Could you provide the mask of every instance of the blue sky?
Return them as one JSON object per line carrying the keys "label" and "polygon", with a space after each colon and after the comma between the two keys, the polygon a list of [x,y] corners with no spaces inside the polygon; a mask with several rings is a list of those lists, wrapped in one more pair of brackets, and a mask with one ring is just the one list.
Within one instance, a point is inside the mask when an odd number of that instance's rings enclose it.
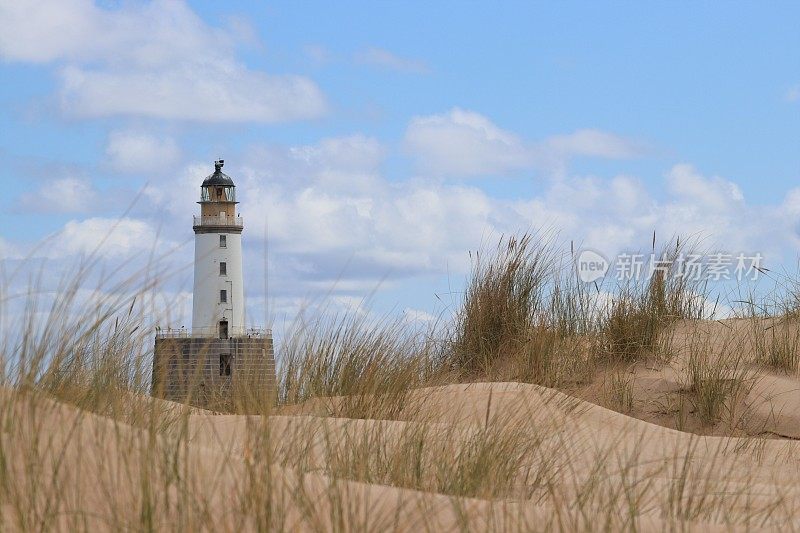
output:
{"label": "blue sky", "polygon": [[[64,264],[90,249],[109,228],[107,260],[141,261],[156,239],[164,250],[183,244],[174,262],[191,261],[191,218],[200,182],[220,156],[238,184],[246,230],[247,276],[252,316],[262,316],[264,223],[269,222],[271,300],[275,316],[291,316],[306,301],[326,294],[345,305],[375,291],[376,307],[422,317],[438,311],[437,294],[460,288],[469,264],[468,253],[504,233],[540,228],[556,229],[564,242],[575,240],[611,256],[621,250],[646,249],[651,235],[701,235],[709,245],[732,252],[762,252],[769,266],[792,268],[800,251],[800,4],[796,2],[484,2],[127,2],[71,0],[33,2],[0,0],[0,178],[6,203],[0,213],[0,253],[11,262],[31,254]],[[187,301],[190,283],[184,279],[165,288]],[[35,244],[55,233],[55,244],[35,251]],[[125,213],[137,191],[142,197]]]}

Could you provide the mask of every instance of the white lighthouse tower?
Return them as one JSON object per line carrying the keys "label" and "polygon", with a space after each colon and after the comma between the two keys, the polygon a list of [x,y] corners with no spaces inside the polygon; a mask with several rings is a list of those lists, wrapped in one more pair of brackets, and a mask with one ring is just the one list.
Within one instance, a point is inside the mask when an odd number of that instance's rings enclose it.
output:
{"label": "white lighthouse tower", "polygon": [[201,183],[200,216],[194,216],[195,250],[192,329],[157,329],[153,357],[152,394],[169,400],[184,401],[205,407],[242,412],[258,412],[274,402],[276,389],[274,354],[271,330],[262,328],[246,327],[243,283],[242,242],[243,221],[237,214],[236,188],[232,179],[221,171],[225,161],[215,161],[215,171]]}
{"label": "white lighthouse tower", "polygon": [[224,160],[215,161],[215,172],[204,180],[201,186],[200,216],[194,216],[195,250],[192,329],[195,334],[216,334],[223,339],[233,335],[241,335],[245,329],[245,308],[244,301],[241,236],[243,229],[243,221],[237,214],[236,188],[232,179],[222,172]]}

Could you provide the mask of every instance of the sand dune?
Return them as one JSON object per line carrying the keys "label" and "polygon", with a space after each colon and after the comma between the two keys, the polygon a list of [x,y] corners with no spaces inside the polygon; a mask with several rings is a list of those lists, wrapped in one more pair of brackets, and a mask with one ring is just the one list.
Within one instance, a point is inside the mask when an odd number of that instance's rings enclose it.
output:
{"label": "sand dune", "polygon": [[[218,415],[194,409],[164,434],[131,426],[38,396],[5,391],[2,446],[6,492],[2,507],[3,530],[54,528],[104,530],[139,527],[144,522],[159,530],[193,529],[248,530],[267,525],[269,529],[304,530],[438,531],[468,528],[476,530],[616,529],[634,525],[641,530],[662,530],[678,527],[697,530],[800,527],[800,443],[784,440],[692,435],[643,421],[538,386],[515,383],[478,383],[418,389],[407,398],[408,409],[394,420],[362,420],[298,414],[263,417]],[[524,452],[513,490],[503,497],[466,497],[447,494],[437,480],[437,463],[445,453],[454,458],[482,435],[512,435]],[[431,454],[414,484],[427,490],[405,488],[400,474],[384,475],[376,468],[343,467],[341,462],[358,456],[358,450],[381,450],[387,457],[408,450],[408,439],[423,434]]]}

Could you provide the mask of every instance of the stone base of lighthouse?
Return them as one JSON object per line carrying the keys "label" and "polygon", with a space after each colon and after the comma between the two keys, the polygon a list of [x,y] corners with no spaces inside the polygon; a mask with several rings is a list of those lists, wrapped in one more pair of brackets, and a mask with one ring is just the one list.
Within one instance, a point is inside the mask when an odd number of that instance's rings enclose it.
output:
{"label": "stone base of lighthouse", "polygon": [[273,342],[270,334],[256,336],[244,336],[225,339],[202,337],[160,335],[156,338],[153,363],[152,396],[210,409],[229,411],[260,412],[276,402],[276,384]]}

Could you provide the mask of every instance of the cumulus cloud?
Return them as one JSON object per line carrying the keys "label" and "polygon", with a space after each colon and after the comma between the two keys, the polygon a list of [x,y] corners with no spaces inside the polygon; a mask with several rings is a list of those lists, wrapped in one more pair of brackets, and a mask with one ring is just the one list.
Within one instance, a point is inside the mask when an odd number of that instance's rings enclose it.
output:
{"label": "cumulus cloud", "polygon": [[152,205],[158,206],[163,213],[170,220],[177,221],[178,225],[168,225],[165,229],[169,231],[174,228],[180,229],[182,224],[191,223],[192,216],[196,214],[197,205],[193,202],[199,200],[200,192],[200,186],[204,178],[213,173],[214,169],[213,165],[211,161],[204,163],[197,162],[183,165],[181,169],[176,172],[174,176],[155,185],[151,184],[144,188],[143,193]]}
{"label": "cumulus cloud", "polygon": [[505,172],[527,166],[532,162],[530,151],[516,135],[498,127],[484,116],[475,112],[455,108],[448,113],[436,115],[414,117],[410,122],[405,135],[405,144],[422,168],[433,173],[467,176]]}
{"label": "cumulus cloud", "polygon": [[[707,174],[687,164],[674,165],[662,175],[665,194],[655,194],[641,177],[626,175],[608,177],[568,175],[545,183],[537,194],[503,199],[470,184],[414,178],[389,178],[380,171],[387,149],[373,138],[359,134],[325,139],[308,145],[251,147],[238,158],[228,158],[226,170],[236,181],[245,228],[246,279],[263,280],[265,236],[269,239],[270,294],[294,305],[302,295],[363,296],[379,287],[396,286],[404,281],[462,275],[469,270],[469,251],[496,240],[500,235],[538,229],[556,231],[558,242],[567,246],[570,240],[611,256],[623,250],[647,250],[654,230],[662,241],[674,235],[705,237],[704,244],[733,252],[762,252],[772,265],[800,251],[800,192],[791,190],[781,204],[770,206],[751,205],[733,181]],[[209,161],[190,164],[156,189],[146,191],[155,211],[165,216],[167,238],[177,241],[190,240],[191,216],[197,211],[194,201],[200,181],[214,169]],[[155,223],[129,217],[118,224],[105,247],[122,258],[151,247],[156,239]],[[96,218],[68,223],[58,253],[85,253],[92,250],[117,220]],[[367,176],[355,183],[346,181],[347,176]],[[249,290],[259,293],[258,281]]]}
{"label": "cumulus cloud", "polygon": [[369,47],[355,54],[355,60],[359,63],[402,72],[420,74],[425,74],[431,71],[425,62],[420,60],[401,57],[385,49],[374,47]]}
{"label": "cumulus cloud", "polygon": [[262,181],[277,185],[290,185],[294,188],[301,188],[315,183],[329,192],[346,191],[350,194],[354,193],[365,194],[378,188],[381,180],[380,170],[388,151],[384,145],[375,139],[361,134],[322,139],[318,143],[288,147],[273,145],[262,145],[251,147],[244,155],[244,161],[240,163],[236,170],[250,174],[257,174]]}
{"label": "cumulus cloud", "polygon": [[[656,197],[639,177],[624,174],[610,177],[570,176],[550,182],[536,195],[516,199],[498,198],[475,186],[417,179],[390,180],[379,171],[386,149],[374,139],[361,135],[324,139],[311,145],[252,147],[239,164],[231,160],[226,169],[236,180],[249,243],[261,241],[267,221],[271,253],[280,258],[271,267],[274,275],[283,276],[282,291],[290,283],[314,292],[335,286],[337,291],[352,291],[389,280],[408,279],[421,275],[466,272],[470,263],[467,251],[505,234],[538,229],[555,231],[564,242],[574,241],[610,254],[633,248],[647,248],[654,229],[662,239],[674,235],[707,237],[706,241],[740,251],[784,252],[786,242],[795,242],[795,225],[800,219],[800,193],[789,195],[783,205],[770,209],[749,205],[736,185],[720,177],[705,175],[690,165],[676,165],[664,174],[666,197]],[[174,182],[164,183],[152,197],[165,210],[181,217],[175,228],[187,227],[196,206],[186,200],[187,191],[195,191],[201,179],[212,171],[209,163],[188,165]],[[330,176],[370,176],[369,187],[354,186],[344,181],[332,181]]]}
{"label": "cumulus cloud", "polygon": [[641,148],[631,141],[610,133],[593,129],[582,129],[570,134],[553,136],[545,142],[546,147],[566,156],[583,156],[613,159],[620,159],[633,157],[641,153]]}
{"label": "cumulus cloud", "polygon": [[611,159],[620,159],[638,156],[642,151],[638,143],[607,132],[591,129],[579,130],[570,134],[553,136],[540,142],[525,141],[513,133],[499,127],[486,117],[476,112],[456,108],[447,113],[414,117],[410,122],[405,135],[405,144],[410,153],[414,156],[422,170],[429,173],[453,176],[471,176],[508,173],[530,167],[541,167],[554,174],[563,175],[568,161],[575,157],[591,157]]}
{"label": "cumulus cloud", "polygon": [[704,210],[711,210],[716,212],[742,208],[744,203],[744,197],[738,186],[734,183],[717,176],[707,177],[701,176],[693,166],[686,164],[680,164],[674,166],[667,174],[668,189],[685,204],[694,206]]}
{"label": "cumulus cloud", "polygon": [[130,66],[165,65],[183,60],[197,52],[202,52],[211,61],[231,56],[235,43],[233,35],[220,28],[209,27],[182,1],[161,0],[127,4],[117,8],[104,9],[91,0],[35,0],[26,2],[4,1],[0,7],[5,30],[0,37],[0,53],[6,60],[45,63],[63,60],[81,62],[116,62]]}
{"label": "cumulus cloud", "polygon": [[249,70],[235,63],[212,65],[180,65],[162,70],[129,71],[125,70],[93,70],[76,67],[64,68],[61,73],[62,87],[60,98],[63,111],[73,116],[94,118],[118,115],[138,115],[156,118],[218,122],[277,122],[318,117],[325,111],[325,105],[321,93],[313,82],[301,76],[273,76]]}
{"label": "cumulus cloud", "polygon": [[437,319],[437,317],[425,311],[417,309],[411,308],[405,308],[403,311],[403,316],[406,321],[412,323],[416,322],[427,323],[435,322]]}
{"label": "cumulus cloud", "polygon": [[74,177],[67,177],[47,181],[34,192],[26,193],[21,196],[21,206],[30,211],[45,213],[67,213],[84,212],[94,205],[97,197],[96,191],[88,180]]}
{"label": "cumulus cloud", "polygon": [[144,220],[128,218],[116,219],[96,217],[79,221],[75,220],[67,222],[62,230],[56,238],[51,251],[56,255],[66,255],[98,253],[104,256],[117,258],[129,256],[137,252],[155,249],[158,244],[156,231],[151,224]]}
{"label": "cumulus cloud", "polygon": [[108,164],[114,169],[121,172],[144,172],[157,170],[172,166],[179,160],[181,153],[174,139],[167,137],[158,137],[147,133],[131,131],[114,131],[110,133],[106,147],[106,155]]}
{"label": "cumulus cloud", "polygon": [[773,265],[794,255],[796,251],[786,246],[794,241],[795,225],[798,219],[789,215],[782,205],[774,206],[761,206],[749,204],[738,186],[734,183],[722,177],[704,175],[689,164],[677,164],[666,173],[665,178],[670,197],[659,206],[658,221],[663,234],[678,234],[683,236],[700,235],[708,238],[708,245],[731,251],[759,251],[769,257]]}
{"label": "cumulus cloud", "polygon": [[358,134],[349,136],[334,138],[327,138],[314,145],[308,145],[290,148],[289,151],[292,156],[311,165],[328,169],[334,169],[346,171],[375,171],[382,162],[386,153],[385,147],[378,140]]}
{"label": "cumulus cloud", "polygon": [[158,0],[105,9],[88,0],[43,0],[34,3],[4,2],[0,8],[5,31],[0,35],[0,57],[10,61],[60,64],[60,101],[63,112],[76,117],[101,117],[115,115],[138,115],[159,118],[210,121],[246,121],[273,122],[317,117],[326,110],[325,97],[313,81],[300,76],[277,76],[250,69],[236,58],[236,32],[206,25],[183,1]]}
{"label": "cumulus cloud", "polygon": [[382,180],[377,188],[368,195],[351,192],[326,190],[323,184],[316,183],[301,188],[244,186],[248,192],[242,199],[242,214],[260,227],[259,214],[264,213],[268,216],[271,242],[275,249],[299,260],[303,267],[297,274],[314,278],[332,280],[341,274],[340,270],[346,266],[345,276],[361,275],[374,280],[388,275],[404,277],[426,271],[441,272],[448,260],[461,263],[463,254],[486,229],[490,203],[483,192],[473,188],[428,186],[412,183],[391,184]]}
{"label": "cumulus cloud", "polygon": [[[91,46],[89,42],[94,36],[92,32],[98,10],[87,0],[70,2],[46,1],[16,2],[12,0],[4,0],[0,5],[0,20],[3,20],[4,31],[0,34],[0,54],[6,60],[42,63],[64,58],[90,57],[96,54],[89,54]],[[98,51],[105,52],[104,47],[98,47]]]}
{"label": "cumulus cloud", "polygon": [[545,191],[532,197],[512,200],[493,197],[478,188],[452,184],[432,184],[414,180],[399,182],[379,181],[379,188],[368,195],[344,191],[333,192],[317,181],[294,189],[288,184],[259,188],[256,182],[245,184],[242,211],[246,220],[254,214],[269,212],[271,247],[286,265],[303,266],[294,270],[294,276],[330,284],[342,276],[360,280],[407,279],[422,275],[466,272],[470,263],[466,252],[503,234],[539,229],[555,231],[563,244],[572,240],[611,255],[630,249],[646,250],[654,230],[662,241],[673,236],[705,238],[704,245],[722,248],[730,252],[761,252],[777,262],[798,250],[795,225],[800,221],[800,193],[788,198],[785,207],[769,209],[748,204],[735,184],[721,178],[703,175],[687,165],[677,165],[664,175],[668,195],[658,200],[637,177],[621,175],[610,178],[572,176],[549,184]]}

